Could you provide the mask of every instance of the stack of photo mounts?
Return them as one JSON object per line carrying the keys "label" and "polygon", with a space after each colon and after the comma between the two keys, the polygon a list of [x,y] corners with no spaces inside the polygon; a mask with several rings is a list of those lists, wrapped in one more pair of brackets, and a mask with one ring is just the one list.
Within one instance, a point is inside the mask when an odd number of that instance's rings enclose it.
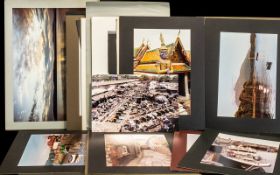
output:
{"label": "stack of photo mounts", "polygon": [[280,142],[279,95],[278,56],[279,44],[280,20],[259,18],[170,17],[169,4],[156,2],[88,2],[77,0],[44,1],[40,0],[5,0],[5,122],[6,130],[21,130],[16,138],[0,168],[0,174],[49,173],[60,174],[156,174],[191,173],[232,174],[280,174],[279,146]]}

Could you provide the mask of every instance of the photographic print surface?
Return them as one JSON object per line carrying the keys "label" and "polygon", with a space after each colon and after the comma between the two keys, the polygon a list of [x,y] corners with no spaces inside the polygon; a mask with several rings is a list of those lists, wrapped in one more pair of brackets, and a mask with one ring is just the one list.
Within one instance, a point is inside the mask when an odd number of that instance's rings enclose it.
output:
{"label": "photographic print surface", "polygon": [[92,107],[91,111],[92,125],[92,132],[156,132],[158,131],[163,132],[172,132],[175,130],[178,119],[178,115],[185,112],[184,101],[178,95],[178,75],[139,75],[127,74],[125,75],[94,75],[92,78]]}
{"label": "photographic print surface", "polygon": [[86,148],[86,134],[35,134],[30,136],[30,138],[26,146],[22,156],[17,166],[63,166],[84,165],[84,159]]}
{"label": "photographic print surface", "polygon": [[182,79],[184,86],[184,94],[182,98],[185,98],[185,105],[188,110],[187,111],[186,115],[190,115],[191,111],[191,100],[190,96],[191,86],[191,30],[183,29],[185,30],[173,29],[134,29],[134,60],[133,69],[135,74],[180,74],[184,75],[184,79]]}
{"label": "photographic print surface", "polygon": [[217,166],[232,168],[241,169],[245,171],[252,171],[268,173],[273,173],[274,169],[280,142],[251,138],[247,137],[243,137],[219,133],[218,135],[204,156],[200,163],[204,164],[208,164],[212,165]]}
{"label": "photographic print surface", "polygon": [[47,121],[65,121],[65,41],[64,37],[65,33],[65,18],[66,12],[83,10],[81,9],[66,9],[44,8],[14,8],[12,11],[12,21],[13,34],[12,41],[13,47],[12,51],[13,67],[13,86],[14,118],[14,122],[23,122],[34,121],[38,122]]}
{"label": "photographic print surface", "polygon": [[141,166],[146,167],[166,167],[170,166],[171,156],[171,152],[167,140],[163,134],[158,135],[156,134],[122,134],[124,135],[116,134],[105,134],[105,140],[106,162],[106,166],[114,167],[115,166],[127,166],[137,167]]}
{"label": "photographic print surface", "polygon": [[50,121],[54,120],[55,112],[54,101],[55,81],[54,72],[56,63],[55,52],[55,9],[13,9],[13,55],[13,69],[14,77],[13,92],[15,95],[13,96],[14,102],[14,121]]}
{"label": "photographic print surface", "polygon": [[186,152],[190,151],[189,150],[199,137],[201,135],[199,134],[188,133],[186,137]]}
{"label": "photographic print surface", "polygon": [[190,72],[191,61],[190,40],[190,30],[163,29],[134,29],[134,72],[150,73],[157,74],[187,73]]}
{"label": "photographic print surface", "polygon": [[221,32],[220,35],[220,45],[219,68],[218,102],[218,116],[242,118],[260,118],[275,119],[276,117],[275,113],[276,103],[276,90],[277,54],[277,34],[251,33]]}

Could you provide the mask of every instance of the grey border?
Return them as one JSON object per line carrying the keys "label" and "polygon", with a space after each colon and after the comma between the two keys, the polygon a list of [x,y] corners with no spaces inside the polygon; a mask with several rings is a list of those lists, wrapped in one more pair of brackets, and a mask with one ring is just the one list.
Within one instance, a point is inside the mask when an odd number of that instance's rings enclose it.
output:
{"label": "grey border", "polygon": [[117,134],[121,135],[126,134],[155,134],[164,135],[167,140],[171,153],[172,151],[172,146],[173,134],[169,133],[116,133],[90,133],[89,136],[89,166],[90,164],[88,171],[90,173],[95,173],[116,174],[139,174],[143,173],[148,174],[163,174],[170,173],[170,168],[168,167],[107,167],[106,164],[106,159],[104,135],[109,134]]}
{"label": "grey border", "polygon": [[191,82],[192,80],[191,89],[191,115],[187,116],[179,116],[179,130],[197,130],[205,128],[205,104],[204,100],[205,96],[204,81],[204,18],[200,17],[134,17],[120,17],[119,24],[119,62],[120,74],[129,74],[133,73],[133,28],[152,29],[191,29],[191,55],[192,59]]}
{"label": "grey border", "polygon": [[[206,19],[206,43],[206,61],[205,65],[206,69],[205,71],[207,76],[205,81],[206,83],[206,98],[206,127],[228,131],[250,132],[257,133],[280,133],[280,119],[279,115],[280,110],[280,106],[279,102],[280,98],[280,61],[279,57],[280,53],[280,21],[275,20],[239,19]],[[220,32],[246,32],[267,33],[271,33],[278,34],[277,65],[277,75],[276,82],[277,80],[276,105],[276,119],[240,119],[232,118],[221,116],[217,117],[218,91],[218,84],[219,62],[219,52]]]}
{"label": "grey border", "polygon": [[5,158],[2,163],[0,170],[0,174],[7,174],[28,173],[42,173],[47,172],[49,173],[60,172],[79,173],[79,174],[84,173],[84,166],[23,166],[18,166],[18,162],[19,162],[31,135],[38,134],[87,134],[87,132],[75,131],[51,130],[53,131],[19,131],[19,132],[16,137]]}
{"label": "grey border", "polygon": [[[203,132],[199,138],[192,147],[189,151],[187,155],[183,158],[179,164],[180,167],[185,167],[197,169],[210,173],[217,173],[234,175],[238,174],[239,175],[263,175],[270,174],[272,173],[268,173],[258,172],[254,171],[250,172],[238,169],[231,168],[225,167],[220,167],[211,165],[201,164],[200,162],[204,156],[207,150],[208,150],[219,133],[223,133],[228,134],[239,136],[254,138],[258,139],[262,139],[274,141],[280,141],[280,138],[278,137],[259,135],[246,134],[236,133],[221,132],[221,131],[210,129],[208,129],[204,132]],[[275,175],[279,175],[280,173],[280,150],[279,148],[278,152],[274,170],[273,174]]]}

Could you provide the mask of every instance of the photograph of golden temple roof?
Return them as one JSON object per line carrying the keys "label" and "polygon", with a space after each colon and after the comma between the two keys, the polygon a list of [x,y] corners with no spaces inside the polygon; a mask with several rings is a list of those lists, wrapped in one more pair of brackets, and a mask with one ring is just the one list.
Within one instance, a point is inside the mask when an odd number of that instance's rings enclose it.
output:
{"label": "photograph of golden temple roof", "polygon": [[188,73],[191,71],[191,63],[190,40],[190,30],[164,29],[134,29],[134,72],[137,73],[167,74]]}
{"label": "photograph of golden temple roof", "polygon": [[134,74],[178,74],[184,78],[179,81],[185,86],[181,93],[180,91],[180,97],[182,101],[186,101],[184,105],[187,110],[187,115],[191,115],[191,30],[187,29],[134,29],[134,67]]}

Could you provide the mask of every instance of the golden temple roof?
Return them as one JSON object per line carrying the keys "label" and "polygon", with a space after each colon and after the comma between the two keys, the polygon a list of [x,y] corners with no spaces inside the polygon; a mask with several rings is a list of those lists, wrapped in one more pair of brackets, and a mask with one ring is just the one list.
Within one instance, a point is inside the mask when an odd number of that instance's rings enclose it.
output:
{"label": "golden temple roof", "polygon": [[[162,58],[160,56],[160,49],[158,48],[156,49],[150,50],[145,53],[143,57],[140,61],[140,63],[154,63],[161,60]],[[171,44],[167,45],[166,46],[168,51],[168,55],[170,55],[174,46],[174,43]]]}

